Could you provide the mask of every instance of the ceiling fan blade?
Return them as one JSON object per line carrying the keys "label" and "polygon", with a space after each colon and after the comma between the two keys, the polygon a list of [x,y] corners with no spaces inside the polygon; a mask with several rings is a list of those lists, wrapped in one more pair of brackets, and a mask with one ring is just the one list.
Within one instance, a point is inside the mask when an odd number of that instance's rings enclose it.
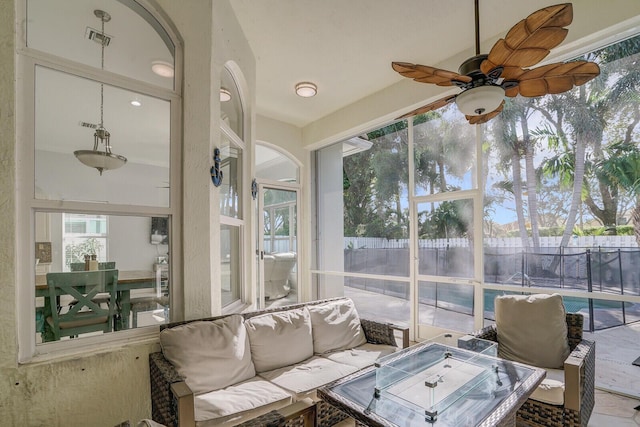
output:
{"label": "ceiling fan blade", "polygon": [[470,124],[482,124],[487,122],[495,117],[501,113],[504,107],[505,103],[504,100],[498,108],[491,112],[483,115],[468,116],[470,115],[465,116],[469,123]]}
{"label": "ceiling fan blade", "polygon": [[565,38],[568,32],[566,28],[573,20],[572,3],[566,3],[547,7],[534,12],[511,28],[504,39],[498,40],[491,50],[487,59],[481,64],[481,70],[485,75],[497,67],[529,67],[535,65],[547,56],[551,49],[559,45]]}
{"label": "ceiling fan blade", "polygon": [[450,103],[454,101],[458,94],[444,97],[410,112],[403,115],[397,118],[396,120],[402,119],[421,114],[441,108]]}
{"label": "ceiling fan blade", "polygon": [[581,85],[591,80],[599,75],[600,71],[599,67],[596,63],[584,61],[574,61],[565,63],[554,63],[526,71],[520,78],[518,88],[521,95],[527,97],[533,97],[542,96],[548,94],[558,94],[570,90],[575,86]]}
{"label": "ceiling fan blade", "polygon": [[397,72],[405,77],[411,78],[418,82],[435,84],[441,86],[452,86],[454,81],[463,83],[467,83],[471,81],[471,78],[451,71],[445,70],[423,65],[401,62],[392,62],[392,68]]}

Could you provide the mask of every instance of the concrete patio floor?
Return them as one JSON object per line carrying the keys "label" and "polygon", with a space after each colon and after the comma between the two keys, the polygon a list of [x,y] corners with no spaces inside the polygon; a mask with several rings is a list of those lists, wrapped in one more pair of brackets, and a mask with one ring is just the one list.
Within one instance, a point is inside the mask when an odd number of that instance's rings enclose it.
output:
{"label": "concrete patio floor", "polygon": [[[634,360],[640,356],[640,323],[636,323],[584,334],[585,339],[596,341],[596,387],[624,394],[640,400],[640,367],[631,364]],[[360,316],[366,318],[377,319],[408,326],[410,309],[409,302],[403,299],[349,287],[345,287],[345,296],[352,298],[356,303]],[[472,332],[474,328],[472,316],[421,304],[419,313],[421,323],[442,328],[448,328],[462,332]]]}

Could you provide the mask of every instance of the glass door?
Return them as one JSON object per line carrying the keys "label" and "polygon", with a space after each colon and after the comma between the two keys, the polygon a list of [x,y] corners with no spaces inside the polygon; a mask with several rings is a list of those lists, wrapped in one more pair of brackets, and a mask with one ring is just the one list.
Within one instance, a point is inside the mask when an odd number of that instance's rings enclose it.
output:
{"label": "glass door", "polygon": [[298,281],[297,254],[298,224],[297,220],[299,199],[298,189],[288,185],[259,184],[258,213],[259,211],[258,256],[259,269],[258,280],[258,298],[260,307],[291,304],[298,301]]}

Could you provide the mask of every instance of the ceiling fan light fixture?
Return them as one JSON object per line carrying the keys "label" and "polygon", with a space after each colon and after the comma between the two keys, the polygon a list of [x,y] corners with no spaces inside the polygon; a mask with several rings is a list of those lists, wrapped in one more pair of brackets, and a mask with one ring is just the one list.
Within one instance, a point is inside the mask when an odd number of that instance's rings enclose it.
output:
{"label": "ceiling fan light fixture", "polygon": [[317,93],[317,87],[314,83],[308,82],[301,82],[297,84],[296,83],[295,90],[297,95],[301,97],[312,97],[316,95]]}
{"label": "ceiling fan light fixture", "polygon": [[505,93],[503,88],[499,86],[489,85],[484,86],[480,86],[469,89],[461,93],[457,96],[455,101],[460,111],[467,116],[476,116],[486,114],[495,110],[500,106],[504,99]]}

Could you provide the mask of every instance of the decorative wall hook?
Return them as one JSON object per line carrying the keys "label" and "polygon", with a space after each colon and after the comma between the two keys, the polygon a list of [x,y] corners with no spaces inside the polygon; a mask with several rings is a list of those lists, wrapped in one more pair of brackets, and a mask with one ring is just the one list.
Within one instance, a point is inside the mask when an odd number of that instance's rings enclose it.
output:
{"label": "decorative wall hook", "polygon": [[223,173],[221,169],[220,150],[217,148],[215,148],[213,157],[214,163],[210,170],[212,182],[213,182],[214,186],[219,187],[222,183],[223,177]]}

